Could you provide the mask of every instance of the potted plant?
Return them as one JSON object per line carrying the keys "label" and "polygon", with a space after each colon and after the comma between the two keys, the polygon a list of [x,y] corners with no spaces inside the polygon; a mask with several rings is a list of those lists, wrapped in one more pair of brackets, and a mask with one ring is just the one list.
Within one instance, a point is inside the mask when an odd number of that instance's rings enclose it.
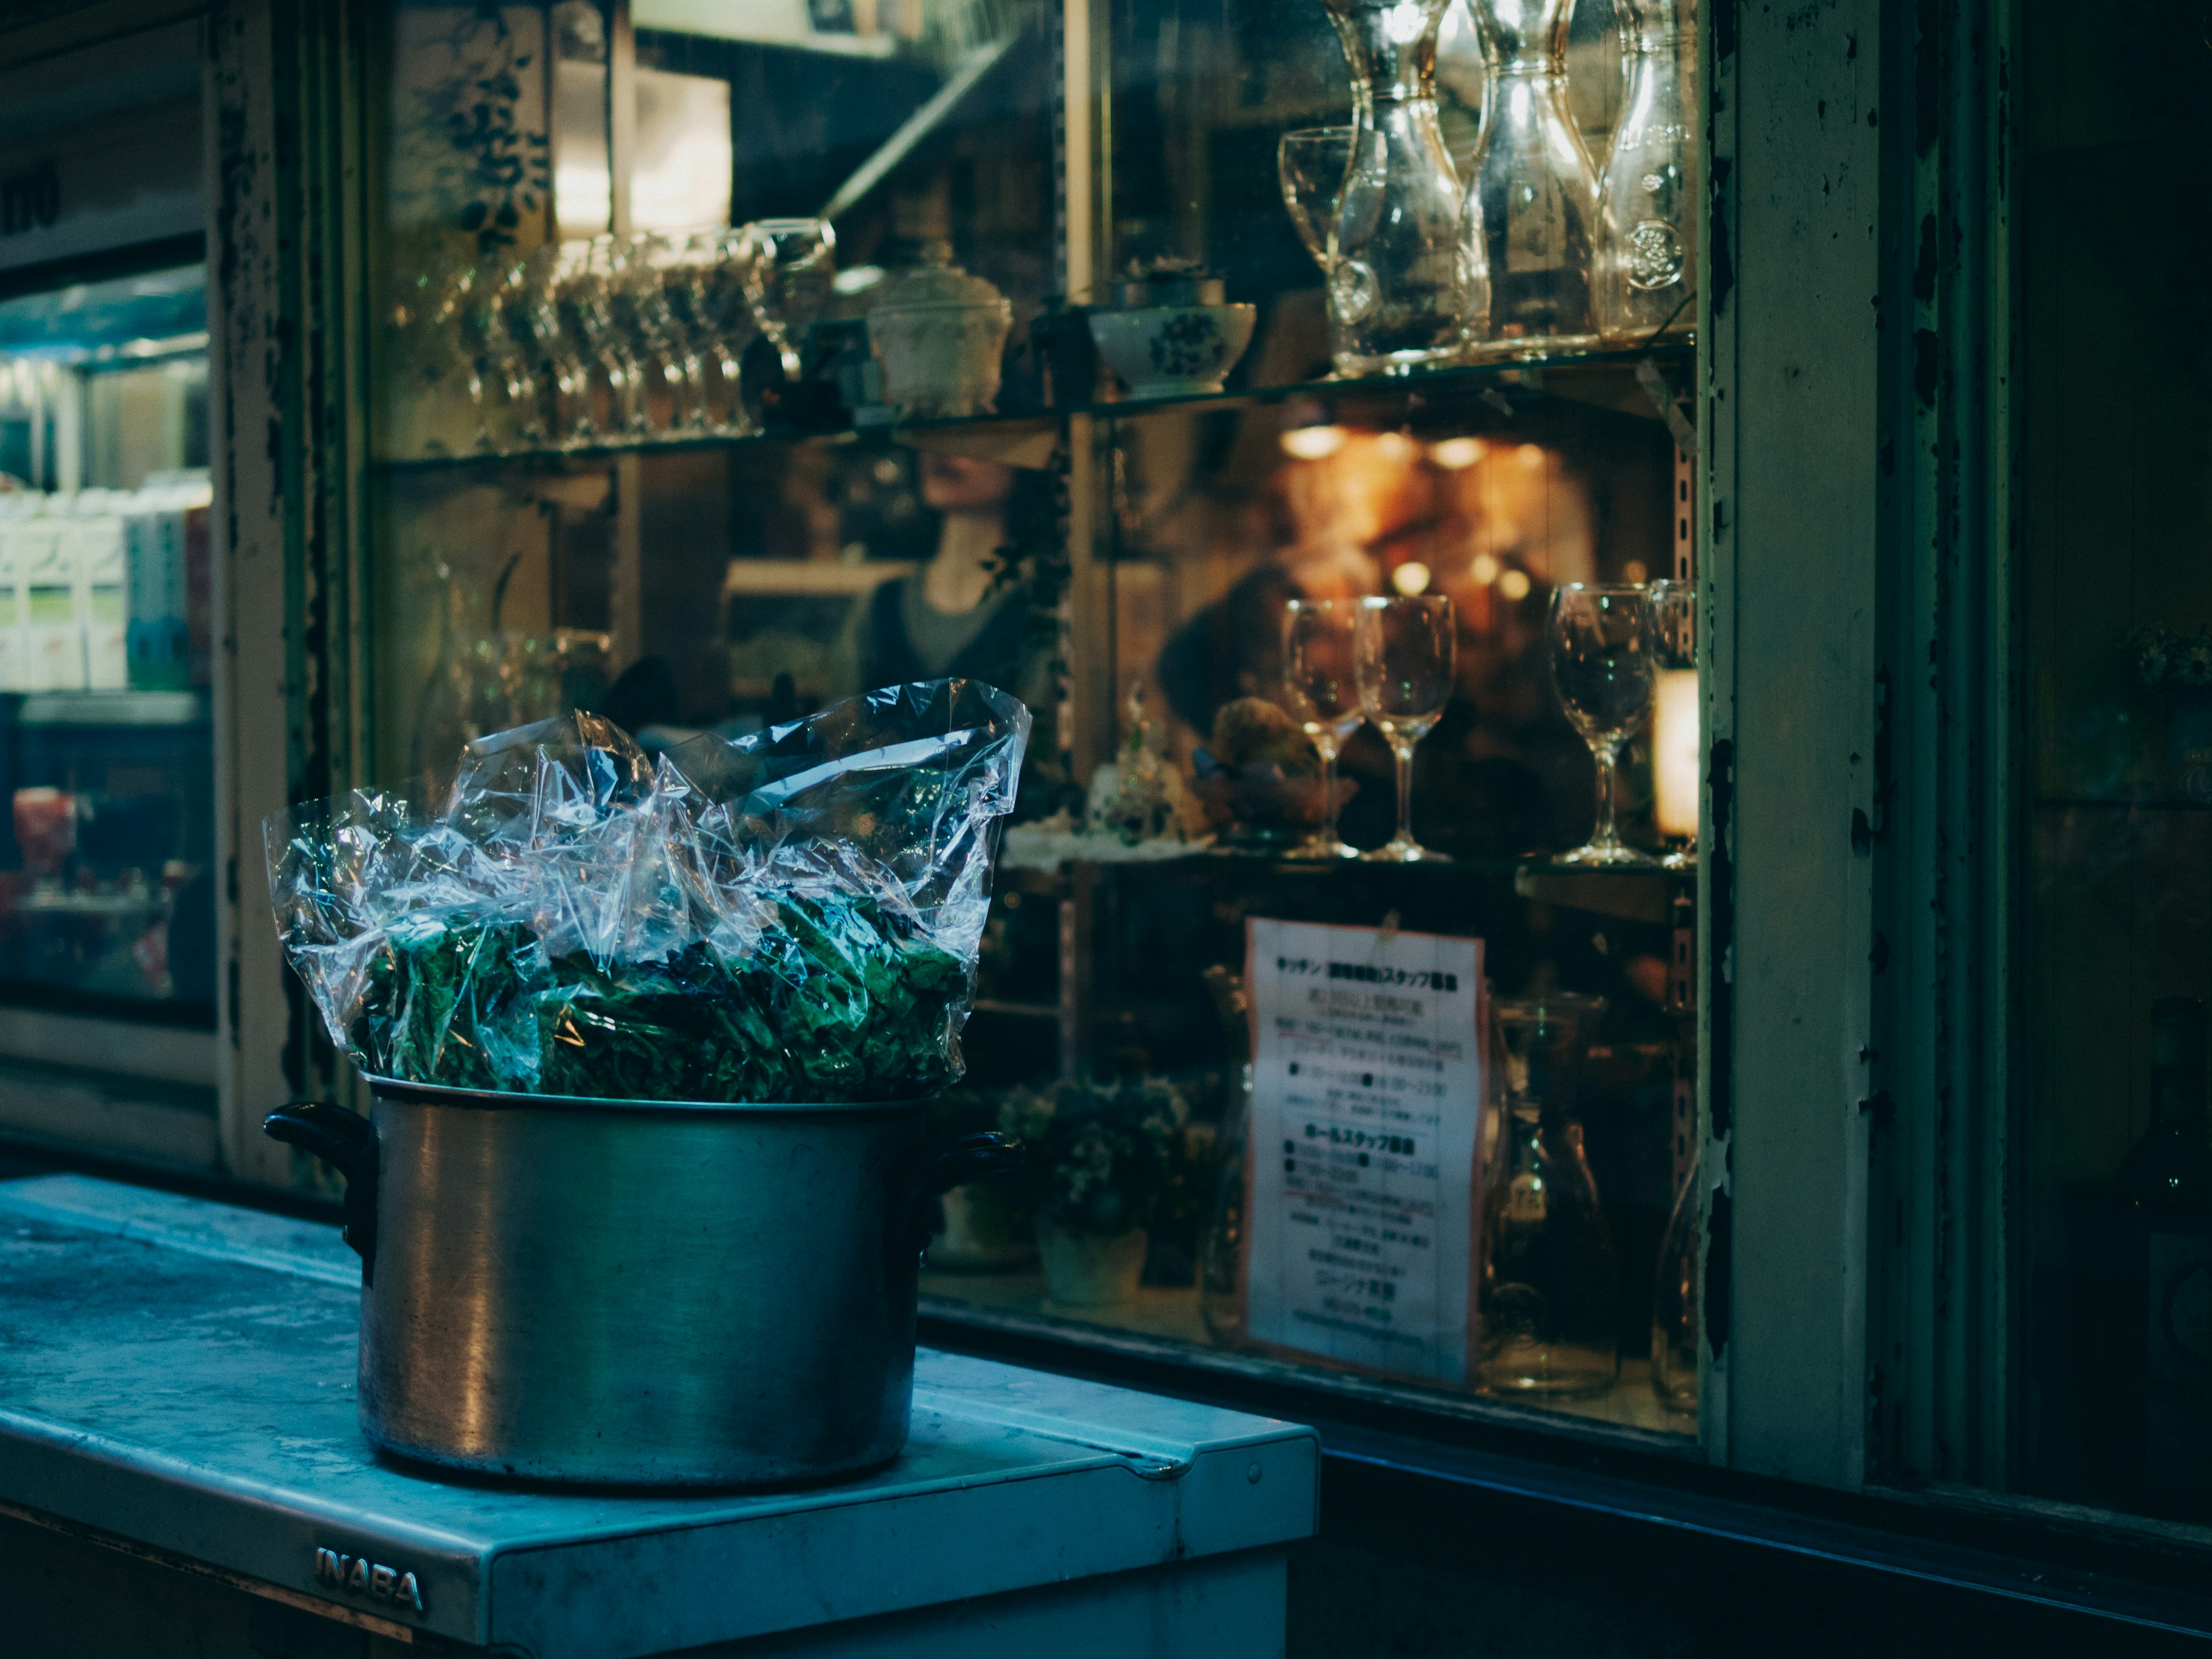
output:
{"label": "potted plant", "polygon": [[1036,1238],[1049,1301],[1067,1309],[1109,1306],[1133,1300],[1145,1267],[1149,1226],[1176,1177],[1188,1113],[1187,1104],[1174,1086],[1158,1078],[1085,1079],[1041,1093],[1024,1090],[1009,1097],[1000,1114],[1000,1127],[1024,1140],[1030,1155],[1021,1178],[1035,1206]]}
{"label": "potted plant", "polygon": [[[994,1178],[955,1188],[942,1194],[939,1222],[927,1247],[926,1261],[931,1269],[963,1273],[1006,1271],[1026,1266],[1036,1255],[1030,1215],[1013,1181]],[[957,1088],[946,1091],[931,1104],[929,1121],[933,1141],[945,1143],[994,1127],[999,1109],[987,1096],[975,1090]]]}

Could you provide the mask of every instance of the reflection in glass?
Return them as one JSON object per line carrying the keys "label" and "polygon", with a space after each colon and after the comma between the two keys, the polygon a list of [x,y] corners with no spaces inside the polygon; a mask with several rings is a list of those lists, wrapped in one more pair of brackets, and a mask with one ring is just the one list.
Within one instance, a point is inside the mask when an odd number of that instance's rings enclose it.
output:
{"label": "reflection in glass", "polygon": [[1358,601],[1356,627],[1357,665],[1363,712],[1389,744],[1395,757],[1397,793],[1397,829],[1391,841],[1364,855],[1372,860],[1399,862],[1443,860],[1447,855],[1419,847],[1411,829],[1412,763],[1414,749],[1443,712],[1453,688],[1456,629],[1451,601],[1440,595],[1368,598]]}
{"label": "reflection in glass", "polygon": [[1293,599],[1285,605],[1285,691],[1288,708],[1313,742],[1323,762],[1323,823],[1298,855],[1323,859],[1357,856],[1356,850],[1342,842],[1337,830],[1340,801],[1335,763],[1343,745],[1365,720],[1357,666],[1355,601]]}
{"label": "reflection in glass", "polygon": [[1571,9],[1567,0],[1473,0],[1492,58],[1478,149],[1468,192],[1467,229],[1489,277],[1486,315],[1470,319],[1467,343],[1477,356],[1530,356],[1593,346],[1598,339],[1591,273],[1600,210],[1595,173],[1568,106],[1565,55]]}
{"label": "reflection in glass", "polygon": [[1649,336],[1673,323],[1686,325],[1685,309],[1696,284],[1694,72],[1697,52],[1694,22],[1685,18],[1683,0],[1620,0],[1631,52],[1626,99],[1613,135],[1603,177],[1598,303],[1599,323],[1606,338],[1624,343]]}
{"label": "reflection in glass", "polygon": [[1650,594],[1645,587],[1572,583],[1556,590],[1552,604],[1549,644],[1553,681],[1570,720],[1590,748],[1598,766],[1597,815],[1590,842],[1559,857],[1562,864],[1611,866],[1650,865],[1651,858],[1620,841],[1614,820],[1618,751],[1650,710],[1654,681],[1654,628]]}
{"label": "reflection in glass", "polygon": [[1480,246],[1461,234],[1464,206],[1460,185],[1443,139],[1434,81],[1437,40],[1447,0],[1324,0],[1351,67],[1354,116],[1353,157],[1334,223],[1328,265],[1329,310],[1337,367],[1346,374],[1401,373],[1449,362],[1457,356],[1462,331],[1480,326],[1486,297]]}
{"label": "reflection in glass", "polygon": [[1608,1389],[1618,1376],[1618,1286],[1611,1237],[1584,1150],[1575,1101],[1589,1030],[1605,1005],[1596,999],[1557,994],[1537,1000],[1498,1001],[1493,1009],[1499,1107],[1483,1204],[1478,1378],[1489,1391],[1522,1395],[1576,1395]]}

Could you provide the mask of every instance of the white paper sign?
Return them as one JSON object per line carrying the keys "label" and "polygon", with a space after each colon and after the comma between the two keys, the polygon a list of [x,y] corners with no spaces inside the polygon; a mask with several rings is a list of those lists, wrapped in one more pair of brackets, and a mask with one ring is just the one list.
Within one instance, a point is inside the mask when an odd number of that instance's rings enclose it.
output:
{"label": "white paper sign", "polygon": [[1255,1032],[1247,1270],[1249,1335],[1259,1341],[1398,1373],[1459,1383],[1468,1376],[1476,1206],[1475,1158],[1485,1083],[1480,940],[1254,918],[1249,921],[1247,978]]}

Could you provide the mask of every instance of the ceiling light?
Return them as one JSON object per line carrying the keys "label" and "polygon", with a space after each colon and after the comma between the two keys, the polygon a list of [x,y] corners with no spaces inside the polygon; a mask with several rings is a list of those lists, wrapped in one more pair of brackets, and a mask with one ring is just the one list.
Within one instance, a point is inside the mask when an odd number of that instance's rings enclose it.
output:
{"label": "ceiling light", "polygon": [[1347,435],[1343,427],[1330,424],[1300,427],[1284,432],[1279,438],[1281,448],[1293,458],[1303,460],[1320,460],[1334,455],[1344,447]]}

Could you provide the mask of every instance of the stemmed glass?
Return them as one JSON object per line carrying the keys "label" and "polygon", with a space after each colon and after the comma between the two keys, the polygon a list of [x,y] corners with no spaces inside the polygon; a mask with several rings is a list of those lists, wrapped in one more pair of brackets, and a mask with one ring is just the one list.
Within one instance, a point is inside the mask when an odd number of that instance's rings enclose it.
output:
{"label": "stemmed glass", "polygon": [[1587,845],[1559,856],[1561,864],[1600,866],[1650,866],[1656,860],[1620,841],[1615,824],[1615,777],[1619,750],[1644,719],[1651,705],[1654,684],[1655,622],[1649,591],[1642,586],[1565,585],[1553,594],[1549,623],[1550,660],[1554,685],[1571,723],[1591,749],[1599,768],[1595,830]]}
{"label": "stemmed glass", "polygon": [[608,294],[613,319],[626,343],[628,360],[640,369],[638,392],[629,413],[629,428],[640,437],[650,433],[657,424],[650,396],[655,383],[665,389],[672,401],[666,428],[680,424],[685,390],[684,363],[675,342],[675,329],[655,258],[658,238],[641,234],[614,245]]}
{"label": "stemmed glass", "polygon": [[584,374],[564,346],[555,287],[560,254],[555,245],[543,245],[509,270],[503,280],[505,321],[507,331],[527,366],[535,400],[535,415],[527,433],[533,447],[567,441],[580,420],[579,407],[586,389]]}
{"label": "stemmed glass", "polygon": [[[562,329],[584,376],[578,421],[566,437],[572,444],[606,441],[629,428],[629,410],[635,402],[636,375],[622,351],[622,341],[611,314],[609,295],[613,241],[605,236],[564,246],[554,290]],[[594,406],[594,387],[600,383],[606,388],[607,417],[602,426]]]}
{"label": "stemmed glass", "polygon": [[757,430],[742,367],[747,348],[760,332],[750,297],[754,255],[741,230],[714,233],[706,301],[713,328],[709,360],[720,386],[718,430],[743,436]]}
{"label": "stemmed glass", "polygon": [[1289,709],[1312,741],[1323,763],[1323,824],[1294,855],[1316,859],[1352,858],[1359,854],[1340,839],[1336,763],[1343,745],[1364,720],[1357,665],[1356,601],[1294,599],[1286,603],[1284,684]]}
{"label": "stemmed glass", "polygon": [[745,260],[748,292],[760,328],[778,351],[787,377],[796,380],[803,370],[798,345],[828,301],[835,273],[835,233],[828,221],[814,218],[777,218],[749,222],[739,233],[738,249]]}
{"label": "stemmed glass", "polygon": [[654,236],[646,245],[647,256],[659,280],[671,351],[672,386],[677,395],[671,427],[702,432],[711,424],[707,391],[706,361],[714,342],[714,325],[709,314],[709,283],[713,247],[711,238]]}
{"label": "stemmed glass", "polygon": [[1416,745],[1440,718],[1453,690],[1456,630],[1452,603],[1443,596],[1369,597],[1358,601],[1355,624],[1356,670],[1363,714],[1390,744],[1395,761],[1398,811],[1397,830],[1391,841],[1364,855],[1377,861],[1448,861],[1448,856],[1419,846],[1411,831],[1412,760]]}
{"label": "stemmed glass", "polygon": [[485,264],[465,271],[456,319],[467,362],[467,386],[477,419],[475,447],[479,453],[507,454],[542,446],[546,437],[539,399],[539,368],[531,348],[526,295],[518,272]]}
{"label": "stemmed glass", "polygon": [[1355,129],[1351,125],[1302,129],[1285,133],[1279,142],[1277,157],[1279,185],[1285,209],[1304,245],[1326,276],[1331,264],[1328,243],[1336,222],[1342,194],[1351,167]]}
{"label": "stemmed glass", "polygon": [[[1352,168],[1356,128],[1349,125],[1301,129],[1285,133],[1279,143],[1277,155],[1279,188],[1288,216],[1304,245],[1327,278],[1333,268],[1332,244],[1344,192]],[[1340,343],[1334,307],[1328,311],[1332,358]]]}

